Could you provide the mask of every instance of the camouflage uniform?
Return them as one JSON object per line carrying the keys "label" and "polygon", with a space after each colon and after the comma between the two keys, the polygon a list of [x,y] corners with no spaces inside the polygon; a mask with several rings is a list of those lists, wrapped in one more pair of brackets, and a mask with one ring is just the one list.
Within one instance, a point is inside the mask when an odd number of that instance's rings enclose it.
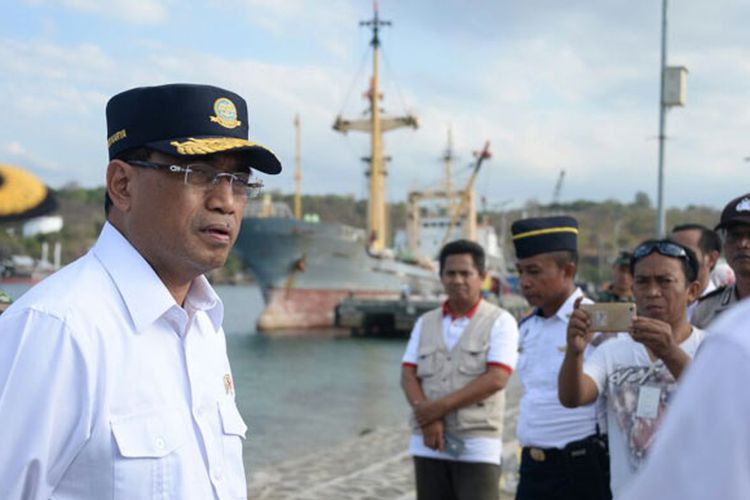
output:
{"label": "camouflage uniform", "polygon": [[594,295],[593,299],[597,302],[634,302],[634,298],[632,295],[626,296],[619,295],[615,293],[611,287],[607,289]]}

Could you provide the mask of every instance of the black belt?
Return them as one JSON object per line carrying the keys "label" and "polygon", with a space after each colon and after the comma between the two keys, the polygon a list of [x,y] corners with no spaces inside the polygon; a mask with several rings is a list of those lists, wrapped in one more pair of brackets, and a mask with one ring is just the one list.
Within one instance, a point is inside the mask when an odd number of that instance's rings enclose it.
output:
{"label": "black belt", "polygon": [[592,450],[592,446],[599,446],[602,441],[606,443],[607,440],[606,435],[593,435],[586,438],[568,443],[564,448],[552,448],[524,447],[521,453],[536,462],[554,462],[569,458],[573,459],[582,457],[586,455]]}

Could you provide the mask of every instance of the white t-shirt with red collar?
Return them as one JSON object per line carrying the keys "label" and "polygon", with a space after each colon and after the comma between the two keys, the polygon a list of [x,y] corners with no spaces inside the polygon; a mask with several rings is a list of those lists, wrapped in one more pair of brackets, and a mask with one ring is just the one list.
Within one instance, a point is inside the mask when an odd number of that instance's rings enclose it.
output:
{"label": "white t-shirt with red collar", "polygon": [[[416,434],[411,436],[409,452],[412,456],[467,462],[475,462],[499,464],[502,450],[502,439],[482,437],[464,439],[464,449],[458,457],[431,449],[424,445],[422,436]],[[496,320],[490,333],[490,345],[487,356],[487,366],[497,366],[511,374],[515,368],[518,356],[518,327],[515,319],[508,311],[503,311]],[[458,342],[463,332],[468,325],[479,304],[475,305],[466,315],[459,317],[453,316],[449,310],[446,301],[443,305],[443,314],[442,330],[444,342],[448,350],[452,349]],[[416,366],[418,358],[418,351],[423,318],[419,318],[415,324],[404,355],[402,359],[402,364]]]}

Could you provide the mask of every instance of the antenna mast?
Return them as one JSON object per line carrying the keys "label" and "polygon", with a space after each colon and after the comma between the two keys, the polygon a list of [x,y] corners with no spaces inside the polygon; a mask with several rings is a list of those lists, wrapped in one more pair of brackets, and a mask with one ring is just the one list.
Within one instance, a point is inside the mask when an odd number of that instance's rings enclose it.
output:
{"label": "antenna mast", "polygon": [[300,146],[301,142],[300,131],[300,123],[299,114],[295,114],[294,122],[295,132],[295,171],[294,175],[295,185],[294,210],[294,215],[297,220],[302,219],[301,196],[301,150]]}
{"label": "antenna mast", "polygon": [[418,125],[416,117],[410,115],[392,118],[381,117],[379,101],[383,97],[379,90],[379,53],[380,47],[379,30],[381,26],[390,26],[392,22],[380,20],[377,1],[373,2],[374,14],[373,19],[366,21],[361,21],[360,25],[372,28],[373,36],[370,43],[373,49],[373,72],[369,89],[365,95],[369,102],[369,110],[370,116],[368,120],[345,120],[339,115],[333,125],[333,129],[346,134],[350,129],[371,133],[371,145],[370,166],[367,174],[369,178],[368,224],[369,249],[374,253],[378,253],[385,249],[387,226],[385,195],[385,178],[387,174],[385,167],[382,146],[382,133],[394,129],[408,126],[416,129]]}

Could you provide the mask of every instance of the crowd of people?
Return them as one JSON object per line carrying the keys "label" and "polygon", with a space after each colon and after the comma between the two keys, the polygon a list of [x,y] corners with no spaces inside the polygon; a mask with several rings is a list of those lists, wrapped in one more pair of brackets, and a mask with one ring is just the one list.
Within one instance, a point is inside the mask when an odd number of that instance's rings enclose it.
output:
{"label": "crowd of people", "polygon": [[[676,226],[667,238],[648,240],[618,255],[612,266],[613,282],[594,300],[621,304],[620,310],[633,311],[622,331],[613,333],[595,330],[608,309],[586,307],[593,303],[576,284],[578,222],[568,215],[517,220],[511,226],[521,292],[534,311],[517,324],[503,310],[482,300],[479,287],[486,272],[482,247],[465,240],[448,243],[440,253],[440,274],[447,297],[443,306],[422,316],[415,325],[402,361],[402,387],[412,410],[413,435],[408,449],[414,460],[418,500],[498,500],[497,478],[501,470],[500,456],[504,402],[502,394],[511,373],[517,370],[522,389],[516,434],[522,448],[517,500],[571,499],[750,498],[750,427],[743,422],[750,400],[739,395],[750,368],[749,303],[734,306],[750,293],[750,193],[727,203],[714,230],[694,223]],[[721,287],[713,278],[723,250],[731,274],[721,273]]]}
{"label": "crowd of people", "polygon": [[[578,260],[578,222],[570,216],[518,219],[511,226],[521,293],[535,310],[519,323],[508,312],[482,298],[481,289],[487,274],[484,251],[478,244],[461,239],[441,249],[439,272],[448,300],[416,321],[401,366],[402,388],[411,409],[412,436],[409,444],[419,500],[493,500],[499,497],[505,389],[515,370],[523,386],[516,436],[522,448],[517,499],[737,499],[750,497],[750,399],[742,396],[750,371],[750,302],[741,300],[750,295],[750,197],[749,193],[727,203],[714,230],[693,224],[677,226],[667,239],[649,240],[618,256],[613,264],[614,282],[597,300],[636,305],[627,327],[617,334],[596,331],[600,318],[575,282]],[[238,411],[222,325],[223,305],[203,274],[223,264],[237,236],[245,205],[261,185],[251,171],[278,174],[282,168],[274,153],[249,139],[247,106],[240,95],[207,85],[174,84],[132,89],[112,97],[107,106],[106,222],[91,252],[46,279],[12,304],[9,296],[0,292],[0,430],[0,499],[180,498],[201,500],[246,498],[247,487],[241,452],[246,426]],[[734,278],[717,287],[711,276],[723,252]]]}

